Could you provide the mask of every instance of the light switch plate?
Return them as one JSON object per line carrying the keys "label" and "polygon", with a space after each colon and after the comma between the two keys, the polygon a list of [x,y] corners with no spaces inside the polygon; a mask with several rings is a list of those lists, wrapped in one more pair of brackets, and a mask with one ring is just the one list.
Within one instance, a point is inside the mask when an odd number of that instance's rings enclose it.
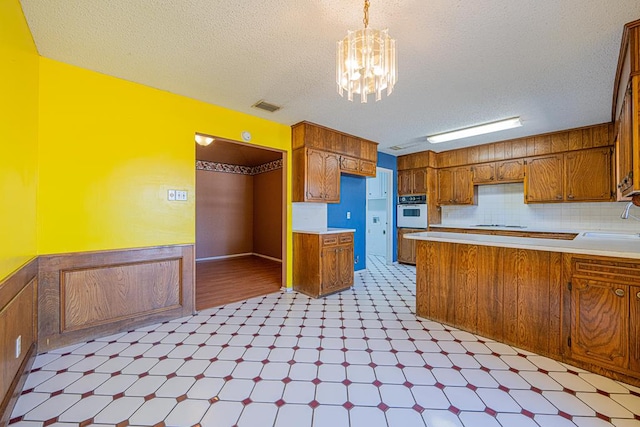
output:
{"label": "light switch plate", "polygon": [[176,190],[176,200],[179,201],[187,201],[187,191],[185,190]]}

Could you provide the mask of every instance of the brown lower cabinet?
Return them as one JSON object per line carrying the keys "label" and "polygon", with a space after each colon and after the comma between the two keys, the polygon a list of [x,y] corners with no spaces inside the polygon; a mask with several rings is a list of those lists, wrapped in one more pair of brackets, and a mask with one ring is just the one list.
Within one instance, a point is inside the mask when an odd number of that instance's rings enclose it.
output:
{"label": "brown lower cabinet", "polygon": [[295,232],[293,236],[293,289],[315,298],[347,289],[353,285],[354,275],[354,247],[353,232],[322,234]]}
{"label": "brown lower cabinet", "polygon": [[565,315],[569,339],[565,352],[568,357],[596,366],[622,372],[626,372],[640,376],[640,261],[587,257],[575,255],[565,259],[565,277],[568,305]]}
{"label": "brown lower cabinet", "polygon": [[400,263],[415,265],[416,263],[416,241],[414,240],[404,238],[405,234],[421,232],[426,231],[423,229],[398,228],[397,247],[398,252],[397,255],[397,261]]}
{"label": "brown lower cabinet", "polygon": [[640,386],[640,261],[511,248],[425,241],[417,241],[417,285],[416,308],[417,315],[438,321],[593,371]]}

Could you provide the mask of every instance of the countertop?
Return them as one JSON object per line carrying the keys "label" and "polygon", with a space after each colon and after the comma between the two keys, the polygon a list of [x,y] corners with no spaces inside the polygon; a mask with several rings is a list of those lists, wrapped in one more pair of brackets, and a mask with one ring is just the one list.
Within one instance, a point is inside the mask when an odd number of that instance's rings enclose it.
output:
{"label": "countertop", "polygon": [[[443,232],[426,232],[414,233],[403,235],[408,239],[490,246],[557,252],[613,257],[640,259],[640,236],[636,233],[613,232],[603,231],[588,231],[544,230],[546,232],[557,232],[561,233],[572,232],[579,234],[572,240],[564,240],[537,238],[519,237],[467,233]],[[507,227],[506,230],[535,232],[543,230],[526,228],[523,229]],[[471,229],[480,227],[460,227],[442,226],[442,227]],[[498,227],[490,227],[486,229],[503,229]]]}
{"label": "countertop", "polygon": [[521,232],[532,232],[555,233],[573,233],[577,234],[581,232],[580,230],[570,229],[552,229],[536,227],[508,225],[458,225],[436,224],[430,224],[429,227],[432,228],[465,229],[472,230],[476,229],[479,230],[493,230]]}
{"label": "countertop", "polygon": [[329,234],[346,233],[351,232],[355,233],[356,229],[338,228],[317,228],[313,229],[294,229],[292,233],[315,234]]}

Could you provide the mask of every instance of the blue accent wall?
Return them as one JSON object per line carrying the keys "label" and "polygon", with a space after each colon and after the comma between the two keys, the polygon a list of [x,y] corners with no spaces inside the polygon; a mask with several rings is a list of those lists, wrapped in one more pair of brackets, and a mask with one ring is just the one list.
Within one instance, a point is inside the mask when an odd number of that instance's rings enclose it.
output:
{"label": "blue accent wall", "polygon": [[[341,174],[340,203],[336,204],[328,204],[327,213],[328,219],[327,223],[328,227],[348,228],[356,229],[354,240],[354,257],[359,261],[355,265],[355,271],[366,269],[366,178]],[[393,171],[393,192],[392,196],[394,201],[392,214],[393,220],[393,261],[397,260],[397,236],[395,232],[397,221],[396,217],[397,189],[397,157],[379,152],[377,166]],[[346,218],[347,212],[351,212],[351,219]]]}
{"label": "blue accent wall", "polygon": [[[328,227],[335,227],[356,229],[354,240],[354,257],[357,262],[354,267],[356,271],[366,268],[366,248],[365,244],[366,224],[366,178],[342,174],[340,181],[340,203],[336,204],[328,204]],[[347,212],[351,212],[351,218],[347,220]]]}
{"label": "blue accent wall", "polygon": [[388,169],[393,171],[392,175],[393,179],[393,191],[392,195],[393,199],[393,207],[392,211],[393,223],[393,261],[397,261],[397,234],[395,231],[397,228],[397,206],[398,193],[397,170],[397,157],[387,154],[378,152],[378,157],[377,166],[383,168]]}

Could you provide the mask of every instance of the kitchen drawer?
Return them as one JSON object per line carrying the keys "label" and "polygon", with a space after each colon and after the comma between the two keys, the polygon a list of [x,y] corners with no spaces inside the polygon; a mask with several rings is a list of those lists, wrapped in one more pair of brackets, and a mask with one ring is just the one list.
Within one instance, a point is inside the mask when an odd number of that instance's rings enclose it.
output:
{"label": "kitchen drawer", "polygon": [[353,234],[349,233],[350,234],[343,234],[339,235],[339,240],[340,244],[350,243],[353,242]]}
{"label": "kitchen drawer", "polygon": [[339,240],[339,235],[337,234],[330,234],[332,235],[328,235],[322,236],[322,246],[324,247],[337,245]]}

